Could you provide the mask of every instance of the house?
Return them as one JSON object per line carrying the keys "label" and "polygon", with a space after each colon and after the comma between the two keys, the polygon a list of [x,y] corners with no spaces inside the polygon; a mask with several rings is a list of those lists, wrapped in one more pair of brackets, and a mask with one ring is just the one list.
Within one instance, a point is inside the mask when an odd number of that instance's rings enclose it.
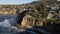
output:
{"label": "house", "polygon": [[55,14],[49,13],[47,17],[47,19],[52,19],[54,15]]}
{"label": "house", "polygon": [[55,3],[51,5],[50,8],[53,12],[54,11],[59,10],[59,6]]}
{"label": "house", "polygon": [[60,17],[60,10],[58,16]]}

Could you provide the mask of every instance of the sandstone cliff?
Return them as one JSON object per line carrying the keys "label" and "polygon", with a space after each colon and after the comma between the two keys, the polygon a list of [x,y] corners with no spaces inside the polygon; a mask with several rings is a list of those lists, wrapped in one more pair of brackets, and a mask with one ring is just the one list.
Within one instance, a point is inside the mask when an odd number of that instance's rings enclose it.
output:
{"label": "sandstone cliff", "polygon": [[35,18],[29,15],[26,15],[23,19],[21,25],[23,27],[31,28],[31,27],[35,25]]}

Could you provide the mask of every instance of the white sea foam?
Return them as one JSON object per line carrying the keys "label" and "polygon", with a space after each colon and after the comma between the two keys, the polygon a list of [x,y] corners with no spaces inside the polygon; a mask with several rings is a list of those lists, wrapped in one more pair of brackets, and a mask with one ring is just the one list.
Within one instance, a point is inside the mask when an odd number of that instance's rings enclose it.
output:
{"label": "white sea foam", "polygon": [[0,26],[8,27],[12,26],[11,25],[7,19],[3,20],[5,21],[0,22]]}
{"label": "white sea foam", "polygon": [[[9,33],[14,34],[16,34],[14,33],[25,31],[25,29],[19,29],[16,27],[11,25],[11,24],[8,19],[3,20],[5,21],[0,22],[0,31],[1,33],[0,34],[5,34],[6,31],[6,34],[11,34]],[[13,19],[12,18],[12,20],[13,20]]]}

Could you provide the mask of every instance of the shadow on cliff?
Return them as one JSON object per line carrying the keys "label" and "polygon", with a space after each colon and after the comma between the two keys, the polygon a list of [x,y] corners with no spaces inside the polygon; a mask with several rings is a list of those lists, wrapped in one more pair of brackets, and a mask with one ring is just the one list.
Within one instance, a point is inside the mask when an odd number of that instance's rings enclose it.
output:
{"label": "shadow on cliff", "polygon": [[51,24],[47,26],[40,26],[42,27],[38,26],[33,26],[32,28],[28,29],[25,30],[27,31],[24,31],[18,34],[60,34],[60,24]]}
{"label": "shadow on cliff", "polygon": [[22,12],[18,14],[17,19],[17,23],[20,24],[21,24],[22,21],[24,16],[25,16],[28,11],[29,13],[29,10],[26,10],[22,11]]}
{"label": "shadow on cliff", "polygon": [[52,34],[58,34],[59,33],[60,34],[60,24],[50,24],[50,23],[46,26],[39,27],[42,29]]}
{"label": "shadow on cliff", "polygon": [[44,30],[39,27],[35,26],[33,26],[33,27],[29,29],[25,29],[25,31],[17,33],[18,34],[51,34],[49,33],[48,32]]}

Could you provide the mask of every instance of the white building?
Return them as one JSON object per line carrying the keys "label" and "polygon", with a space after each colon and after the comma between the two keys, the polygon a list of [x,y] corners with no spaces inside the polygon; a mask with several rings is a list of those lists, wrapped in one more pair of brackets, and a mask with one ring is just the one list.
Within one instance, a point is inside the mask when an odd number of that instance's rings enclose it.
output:
{"label": "white building", "polygon": [[51,6],[51,10],[53,10],[54,11],[59,9],[58,5],[53,6],[55,5]]}
{"label": "white building", "polygon": [[50,13],[49,13],[47,17],[47,19],[52,19],[54,15]]}

